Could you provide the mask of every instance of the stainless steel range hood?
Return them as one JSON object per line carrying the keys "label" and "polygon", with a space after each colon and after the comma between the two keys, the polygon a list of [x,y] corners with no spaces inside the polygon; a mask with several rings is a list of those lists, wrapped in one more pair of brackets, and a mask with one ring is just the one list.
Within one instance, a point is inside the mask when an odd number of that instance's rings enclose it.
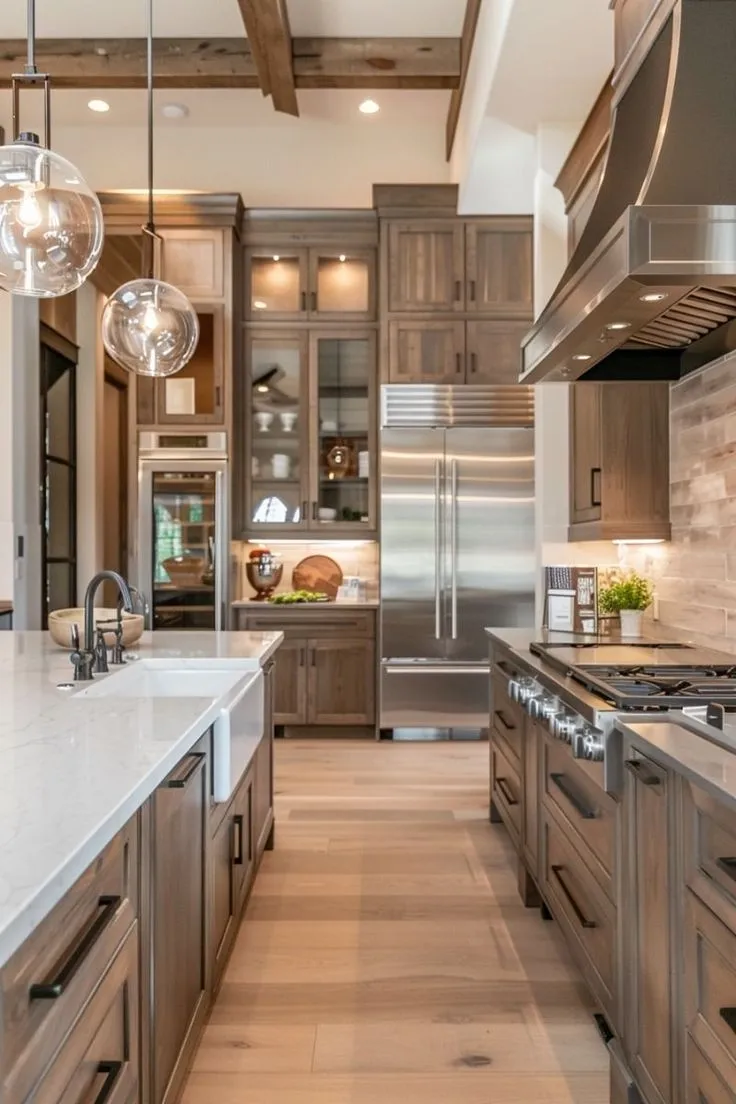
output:
{"label": "stainless steel range hood", "polygon": [[578,379],[675,379],[736,348],[736,0],[679,0],[634,77],[614,98],[612,129],[602,181],[588,223],[555,294],[523,344],[521,381],[527,383]]}

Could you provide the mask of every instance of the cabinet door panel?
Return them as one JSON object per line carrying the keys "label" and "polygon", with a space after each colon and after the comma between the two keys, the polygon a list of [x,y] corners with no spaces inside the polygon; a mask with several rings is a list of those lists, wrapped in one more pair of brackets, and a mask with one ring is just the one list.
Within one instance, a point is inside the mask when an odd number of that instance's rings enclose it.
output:
{"label": "cabinet door panel", "polygon": [[225,262],[224,231],[216,229],[182,229],[178,230],[163,230],[163,278],[169,283],[180,289],[189,299],[222,299],[225,293]]}
{"label": "cabinet door panel", "polygon": [[310,283],[309,304],[310,315],[320,320],[331,321],[351,321],[370,320],[375,317],[375,251],[351,248],[347,245],[333,250],[322,248],[309,250]]}
{"label": "cabinet door panel", "polygon": [[375,722],[375,649],[373,641],[343,639],[310,641],[309,698],[308,723],[327,725],[369,725]]}
{"label": "cabinet door panel", "polygon": [[157,423],[162,424],[224,424],[225,414],[224,377],[225,373],[225,317],[223,308],[194,304],[199,319],[200,333],[196,350],[187,364],[173,376],[156,381]]}
{"label": "cabinet door panel", "polygon": [[458,220],[392,223],[389,228],[388,251],[388,312],[416,311],[463,311],[465,307],[464,276],[464,245],[463,224]]}
{"label": "cabinet door panel", "polygon": [[205,838],[209,800],[206,755],[201,751],[186,756],[181,764],[156,791],[154,797],[154,856],[153,869],[154,945],[153,1000],[154,1060],[154,1104],[176,1097],[185,1064],[180,1061],[194,1022],[203,1010],[206,988],[206,959],[204,911],[205,889]]}
{"label": "cabinet door panel", "polygon": [[275,723],[283,725],[288,724],[307,724],[307,641],[303,639],[286,639],[275,655],[274,684],[274,715]]}
{"label": "cabinet door panel", "polygon": [[235,915],[235,897],[233,887],[233,854],[234,826],[232,810],[229,809],[212,839],[210,847],[211,867],[210,927],[209,931],[210,947],[210,959],[213,972],[214,985],[216,985],[226,960],[234,929]]}
{"label": "cabinet door panel", "polygon": [[236,916],[240,913],[244,898],[249,889],[254,868],[253,811],[253,791],[254,773],[251,768],[243,778],[236,792],[232,807],[234,831],[233,854],[233,888]]}
{"label": "cabinet door panel", "polygon": [[308,280],[308,250],[276,246],[271,250],[260,248],[247,249],[245,253],[246,285],[246,314],[252,321],[289,320],[307,319],[309,309]]}
{"label": "cabinet door panel", "polygon": [[468,311],[495,315],[506,319],[515,318],[531,319],[533,315],[533,243],[531,219],[500,219],[466,224],[466,240],[468,276],[467,305]]}
{"label": "cabinet door panel", "polygon": [[411,383],[456,384],[465,382],[465,324],[461,322],[407,321],[391,321],[389,325],[389,377],[391,383]]}
{"label": "cabinet door panel", "polygon": [[515,321],[486,320],[469,322],[467,329],[468,359],[468,383],[480,385],[514,385],[518,383],[521,366],[521,342],[531,324],[529,320]]}
{"label": "cabinet door panel", "polygon": [[539,832],[539,758],[543,737],[538,726],[528,717],[524,725],[522,770],[523,780],[523,812],[522,837],[524,854],[529,870],[536,879],[538,875]]}
{"label": "cabinet door panel", "polygon": [[582,382],[574,384],[571,389],[571,424],[570,428],[571,470],[571,523],[600,520],[602,511],[602,398],[600,384]]}

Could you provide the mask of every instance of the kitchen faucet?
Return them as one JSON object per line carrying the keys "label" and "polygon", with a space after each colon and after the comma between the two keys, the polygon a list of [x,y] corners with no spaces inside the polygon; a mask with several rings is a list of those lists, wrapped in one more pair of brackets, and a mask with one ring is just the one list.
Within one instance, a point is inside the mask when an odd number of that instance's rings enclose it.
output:
{"label": "kitchen faucet", "polygon": [[75,681],[90,681],[93,677],[93,669],[102,672],[107,671],[107,661],[104,634],[102,632],[98,648],[95,644],[94,604],[98,588],[105,581],[109,580],[116,584],[122,600],[122,608],[128,612],[133,612],[133,601],[129,585],[119,573],[111,570],[104,570],[97,573],[90,582],[86,590],[84,602],[84,649],[79,648],[79,636],[73,637],[74,650],[70,656],[75,668]]}

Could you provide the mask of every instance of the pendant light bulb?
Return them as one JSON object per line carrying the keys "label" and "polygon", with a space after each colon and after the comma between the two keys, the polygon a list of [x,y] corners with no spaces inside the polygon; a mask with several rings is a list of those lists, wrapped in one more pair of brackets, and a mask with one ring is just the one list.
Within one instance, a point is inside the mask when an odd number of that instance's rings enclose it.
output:
{"label": "pendant light bulb", "polygon": [[8,292],[39,298],[47,298],[65,295],[81,286],[98,263],[102,251],[104,235],[102,210],[98,199],[73,165],[57,154],[41,146],[35,135],[22,133],[18,141],[0,147],[0,288]]}
{"label": "pendant light bulb", "polygon": [[186,296],[175,287],[160,280],[144,278],[128,282],[120,287],[107,301],[102,316],[102,340],[107,353],[125,369],[143,376],[164,377],[172,375],[181,370],[192,357],[199,339],[199,321],[196,313]]}

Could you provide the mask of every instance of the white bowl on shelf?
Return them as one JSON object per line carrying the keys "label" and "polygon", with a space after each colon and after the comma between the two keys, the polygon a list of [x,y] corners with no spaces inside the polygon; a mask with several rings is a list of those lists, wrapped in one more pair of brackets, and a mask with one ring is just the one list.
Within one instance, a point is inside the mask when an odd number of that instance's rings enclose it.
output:
{"label": "white bowl on shelf", "polygon": [[337,517],[337,510],[334,508],[320,507],[318,510],[318,519],[321,521],[334,521]]}
{"label": "white bowl on shelf", "polygon": [[266,411],[260,411],[255,413],[255,420],[261,433],[267,433],[270,427],[273,422],[274,414]]}

